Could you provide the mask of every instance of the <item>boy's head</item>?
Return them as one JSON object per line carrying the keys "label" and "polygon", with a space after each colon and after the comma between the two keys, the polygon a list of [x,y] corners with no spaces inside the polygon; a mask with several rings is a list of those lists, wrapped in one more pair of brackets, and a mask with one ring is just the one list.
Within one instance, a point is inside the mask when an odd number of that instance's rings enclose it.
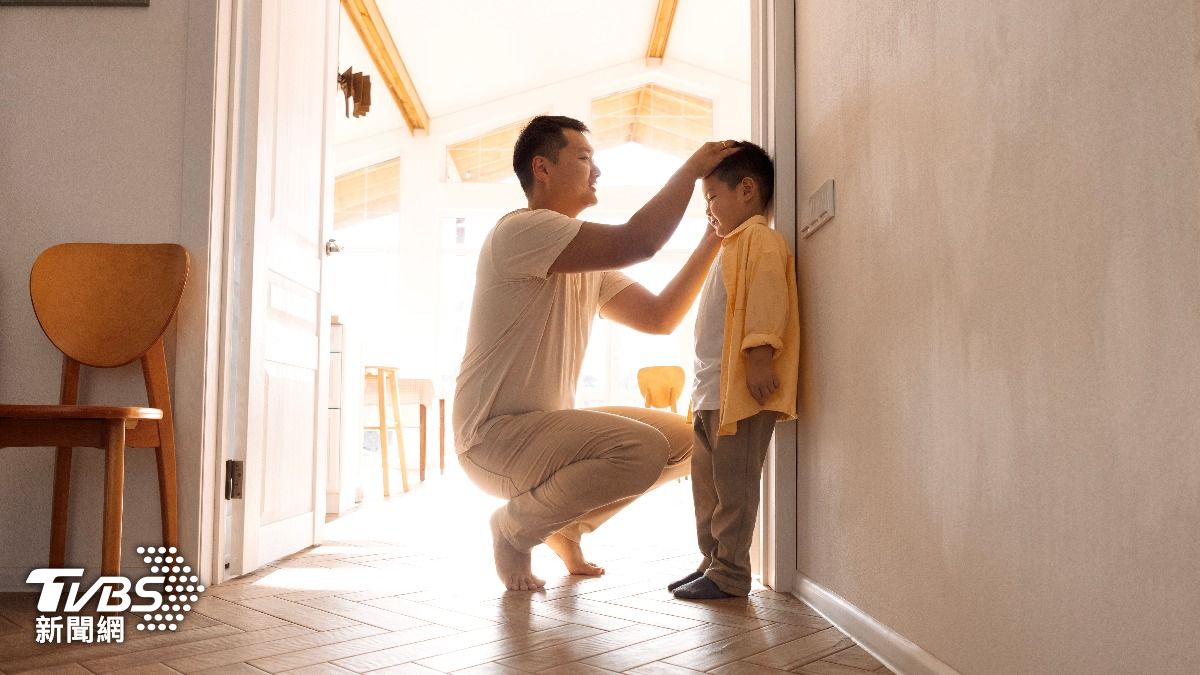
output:
{"label": "boy's head", "polygon": [[726,158],[701,182],[710,222],[720,236],[725,236],[752,216],[764,214],[773,196],[774,176],[773,162],[764,150],[756,144],[745,141],[735,143],[739,150]]}
{"label": "boy's head", "polygon": [[514,146],[513,167],[525,195],[531,197],[535,183],[534,172],[534,161],[536,157],[543,157],[551,163],[557,164],[561,150],[572,140],[576,140],[589,131],[586,125],[575,119],[564,116],[535,116],[522,130]]}

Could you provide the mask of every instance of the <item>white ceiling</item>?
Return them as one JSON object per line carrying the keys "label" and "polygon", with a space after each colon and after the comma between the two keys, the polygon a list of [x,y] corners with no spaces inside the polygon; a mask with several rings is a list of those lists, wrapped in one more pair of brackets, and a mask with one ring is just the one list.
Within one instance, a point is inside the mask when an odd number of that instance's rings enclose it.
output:
{"label": "white ceiling", "polygon": [[[411,0],[376,0],[427,112],[434,118],[588,73],[644,59],[657,6],[657,0],[448,0],[421,3]],[[679,0],[664,61],[677,61],[747,84],[750,78],[750,0]],[[358,120],[355,136],[403,126],[403,122],[347,18],[343,16],[340,67],[350,66],[372,75],[372,106],[369,126]]]}

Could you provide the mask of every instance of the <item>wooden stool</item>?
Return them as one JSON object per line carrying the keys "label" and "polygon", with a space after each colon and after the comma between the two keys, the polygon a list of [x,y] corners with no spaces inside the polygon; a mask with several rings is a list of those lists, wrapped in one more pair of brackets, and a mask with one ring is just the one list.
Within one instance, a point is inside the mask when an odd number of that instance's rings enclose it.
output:
{"label": "wooden stool", "polygon": [[[399,396],[394,367],[378,366],[365,366],[365,381],[366,389],[364,396],[375,395],[376,405],[378,413],[378,425],[364,423],[364,429],[378,429],[380,437],[380,449],[383,479],[384,496],[390,496],[390,482],[388,454],[388,429],[395,427],[396,433],[403,491],[407,492],[409,488],[399,405]],[[394,423],[389,424],[387,410],[389,391],[391,395],[391,406]]]}
{"label": "wooden stool", "polygon": [[[364,429],[380,429],[381,462],[384,474],[384,496],[390,496],[390,482],[388,472],[387,429],[395,427],[400,456],[402,481],[404,492],[409,490],[399,405],[419,404],[419,429],[420,435],[419,458],[419,480],[424,481],[426,469],[427,425],[428,407],[435,399],[433,383],[428,379],[397,378],[396,374],[397,368],[389,366],[365,366],[365,397],[374,397],[378,411],[378,424],[364,424]],[[444,474],[445,462],[445,400],[439,398],[439,469]],[[387,419],[388,396],[390,395],[393,420],[390,424]]]}

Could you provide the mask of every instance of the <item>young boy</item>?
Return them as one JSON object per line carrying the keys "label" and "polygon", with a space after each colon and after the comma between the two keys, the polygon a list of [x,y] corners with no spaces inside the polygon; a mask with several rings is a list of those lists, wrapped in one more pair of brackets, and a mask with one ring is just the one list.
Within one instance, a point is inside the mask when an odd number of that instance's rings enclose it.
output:
{"label": "young boy", "polygon": [[741,141],[739,151],[724,159],[702,182],[710,224],[722,239],[721,248],[702,289],[696,324],[695,381],[693,395],[695,445],[692,461],[692,480],[698,544],[704,558],[697,571],[667,586],[678,599],[714,599],[748,595],[751,587],[750,546],[759,503],[759,483],[767,449],[777,420],[795,418],[799,355],[799,320],[793,258],[781,235],[770,228],[764,215],[772,197],[774,178],[773,162],[760,146]]}

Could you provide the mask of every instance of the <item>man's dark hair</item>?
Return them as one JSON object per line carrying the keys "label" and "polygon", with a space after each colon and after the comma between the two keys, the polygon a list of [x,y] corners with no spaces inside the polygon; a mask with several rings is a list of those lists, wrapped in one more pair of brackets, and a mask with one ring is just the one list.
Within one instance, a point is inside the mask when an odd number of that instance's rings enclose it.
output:
{"label": "man's dark hair", "polygon": [[537,116],[532,119],[521,132],[514,146],[513,167],[524,193],[529,196],[534,186],[532,163],[535,156],[542,156],[556,163],[560,152],[567,142],[564,131],[568,129],[585,133],[589,131],[583,123],[573,118],[562,116]]}
{"label": "man's dark hair", "polygon": [[749,176],[755,181],[762,197],[762,207],[764,208],[769,204],[773,196],[774,182],[774,168],[772,160],[763,148],[749,141],[741,141],[734,144],[739,150],[721,161],[711,174],[730,187],[734,187],[745,177]]}

